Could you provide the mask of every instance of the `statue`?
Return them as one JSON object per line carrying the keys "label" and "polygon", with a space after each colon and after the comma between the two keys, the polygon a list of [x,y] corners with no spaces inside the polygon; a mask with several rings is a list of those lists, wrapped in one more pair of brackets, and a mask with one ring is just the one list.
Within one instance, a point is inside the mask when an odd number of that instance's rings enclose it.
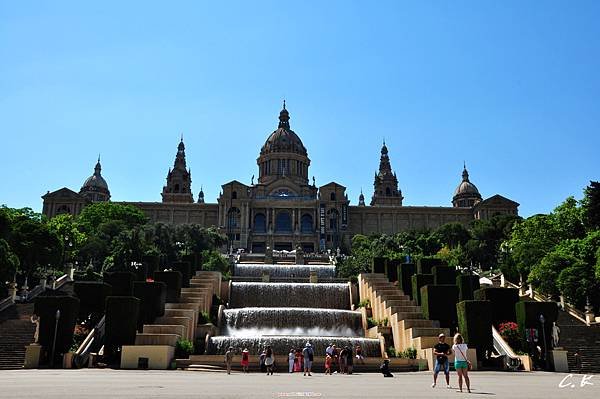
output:
{"label": "statue", "polygon": [[553,346],[554,348],[558,347],[559,343],[559,339],[560,329],[556,322],[553,322],[552,332],[552,336]]}
{"label": "statue", "polygon": [[312,180],[313,182],[313,186],[316,186],[315,178],[313,175]]}
{"label": "statue", "polygon": [[251,185],[254,185],[254,181],[255,175],[252,175],[251,181]]}
{"label": "statue", "polygon": [[33,314],[30,318],[31,323],[36,325],[34,335],[34,344],[38,344],[39,338],[39,329],[40,321],[39,316],[38,316],[35,314]]}

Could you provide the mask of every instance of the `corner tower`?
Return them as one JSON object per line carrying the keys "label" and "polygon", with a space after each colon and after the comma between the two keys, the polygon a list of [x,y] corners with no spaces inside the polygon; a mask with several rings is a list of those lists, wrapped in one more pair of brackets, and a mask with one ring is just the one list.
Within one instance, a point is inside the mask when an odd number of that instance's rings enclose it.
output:
{"label": "corner tower", "polygon": [[396,174],[392,172],[391,164],[388,154],[388,149],[384,140],[381,152],[379,171],[375,173],[374,184],[374,193],[370,205],[373,206],[402,206],[402,202],[403,198],[401,190],[398,189],[398,182]]}
{"label": "corner tower", "polygon": [[191,189],[191,171],[186,168],[185,147],[182,137],[178,147],[173,169],[169,169],[167,177],[167,184],[163,187],[162,198],[162,202],[175,203],[194,203],[193,196]]}

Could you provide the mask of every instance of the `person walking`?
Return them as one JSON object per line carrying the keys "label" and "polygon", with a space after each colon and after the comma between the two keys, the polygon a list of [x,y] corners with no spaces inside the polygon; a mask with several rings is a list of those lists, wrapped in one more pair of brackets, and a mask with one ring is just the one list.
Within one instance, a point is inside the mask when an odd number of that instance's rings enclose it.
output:
{"label": "person walking", "polygon": [[247,348],[244,348],[242,352],[242,356],[241,363],[242,369],[244,373],[248,373],[249,361],[249,352]]}
{"label": "person walking", "polygon": [[265,372],[266,370],[265,360],[266,358],[266,350],[263,350],[259,356],[259,367],[261,372]]}
{"label": "person walking", "polygon": [[348,346],[346,346],[346,357],[347,355],[346,362],[347,374],[351,375],[353,371],[353,365],[354,357],[352,349],[352,347]]}
{"label": "person walking", "polygon": [[470,380],[468,374],[468,370],[470,366],[470,362],[466,355],[468,348],[467,344],[465,344],[462,336],[460,333],[456,333],[454,337],[454,343],[452,347],[455,354],[455,360],[454,365],[458,375],[458,379],[460,392],[464,391],[463,390],[463,377],[466,384],[468,392],[471,393],[470,386]]}
{"label": "person walking", "polygon": [[361,345],[356,345],[355,354],[356,352],[356,358],[360,364],[364,365],[365,364],[364,360],[364,356],[362,352],[362,348]]}
{"label": "person walking", "polygon": [[265,364],[267,372],[267,375],[273,375],[273,367],[275,362],[275,358],[274,353],[270,345],[269,344],[266,348],[265,355]]}
{"label": "person walking", "polygon": [[339,367],[340,373],[345,374],[347,373],[347,347],[343,347],[339,353]]}
{"label": "person walking", "polygon": [[289,373],[293,373],[294,372],[295,354],[295,350],[293,347],[288,354],[288,359]]}
{"label": "person walking", "polygon": [[331,375],[331,370],[332,358],[330,354],[326,354],[325,361],[325,374]]}
{"label": "person walking", "polygon": [[304,361],[304,376],[309,375],[307,376],[311,376],[312,363],[314,359],[314,352],[312,346],[309,341],[307,342],[304,349],[303,349],[302,353]]}
{"label": "person walking", "polygon": [[230,346],[226,352],[224,358],[227,370],[227,374],[231,374],[231,367],[234,354],[234,348]]}
{"label": "person walking", "polygon": [[443,333],[438,335],[438,343],[434,346],[433,351],[433,355],[436,356],[433,378],[432,388],[435,388],[437,382],[437,378],[441,368],[444,370],[445,377],[448,389],[451,388],[449,380],[450,378],[450,373],[448,357],[452,352],[449,345],[445,341],[445,336]]}

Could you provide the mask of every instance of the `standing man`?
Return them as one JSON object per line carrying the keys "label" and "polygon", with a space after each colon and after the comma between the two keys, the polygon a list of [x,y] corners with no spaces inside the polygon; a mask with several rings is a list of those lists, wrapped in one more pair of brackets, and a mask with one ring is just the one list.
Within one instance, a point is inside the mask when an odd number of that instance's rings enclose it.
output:
{"label": "standing man", "polygon": [[434,346],[433,351],[433,355],[436,356],[433,379],[432,388],[435,388],[439,371],[443,368],[445,376],[448,389],[452,389],[449,382],[449,364],[448,357],[452,352],[449,345],[445,341],[445,336],[442,332],[438,337],[438,343]]}
{"label": "standing man", "polygon": [[312,346],[309,341],[307,342],[302,352],[304,360],[304,376],[307,376],[305,375],[311,376],[311,373],[312,363],[314,359],[314,352]]}
{"label": "standing man", "polygon": [[234,348],[230,346],[226,352],[224,358],[227,370],[227,374],[231,374],[231,367],[234,354]]}

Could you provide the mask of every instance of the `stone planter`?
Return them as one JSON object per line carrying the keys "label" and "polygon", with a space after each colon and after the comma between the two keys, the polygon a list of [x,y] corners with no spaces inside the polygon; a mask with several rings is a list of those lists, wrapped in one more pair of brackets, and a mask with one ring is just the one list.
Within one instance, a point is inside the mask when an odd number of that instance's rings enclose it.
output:
{"label": "stone planter", "polygon": [[533,362],[532,358],[528,355],[519,355],[518,357],[520,358],[522,365],[524,371],[532,371],[533,366]]}

